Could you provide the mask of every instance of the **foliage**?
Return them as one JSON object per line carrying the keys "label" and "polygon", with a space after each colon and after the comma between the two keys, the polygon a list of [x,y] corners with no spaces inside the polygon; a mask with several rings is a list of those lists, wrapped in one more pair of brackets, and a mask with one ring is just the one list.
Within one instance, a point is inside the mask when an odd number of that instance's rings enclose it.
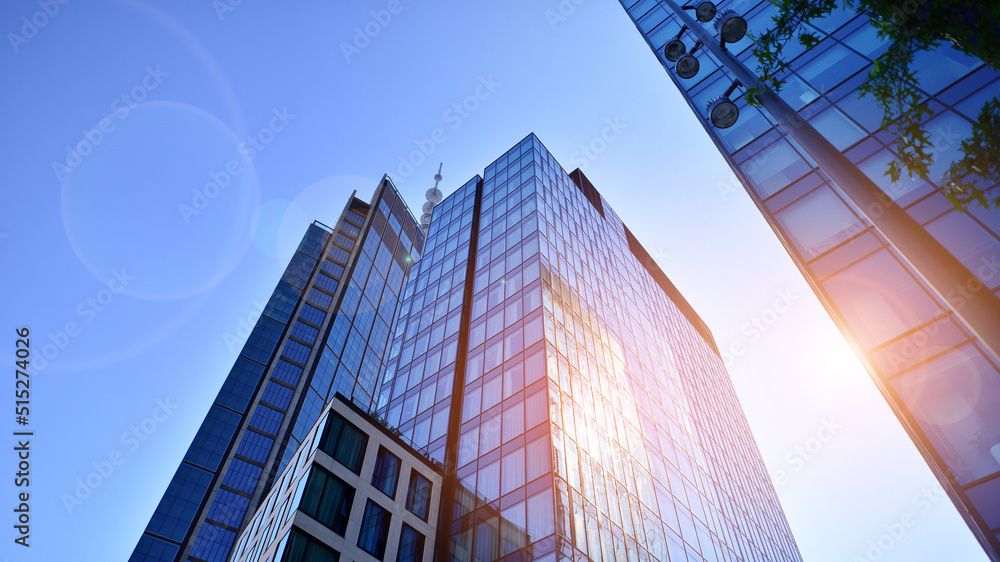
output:
{"label": "foliage", "polygon": [[[883,111],[882,127],[894,133],[893,147],[896,155],[886,172],[895,183],[903,172],[928,180],[936,149],[923,125],[932,113],[919,89],[911,64],[915,53],[947,43],[963,53],[980,59],[994,69],[1000,69],[1000,3],[970,3],[962,0],[842,0],[772,0],[780,9],[772,27],[756,38],[755,53],[762,86],[774,92],[781,91],[789,64],[783,56],[783,48],[794,38],[808,50],[821,40],[805,24],[828,15],[843,5],[866,13],[880,36],[888,41],[888,49],[874,64],[861,90],[864,95],[872,95]],[[943,178],[944,194],[958,210],[965,210],[970,203],[1000,209],[1000,194],[984,192],[970,176],[979,176],[987,186],[1000,182],[1000,103],[995,99],[983,106],[970,138],[962,142],[963,156],[951,165]],[[759,91],[752,89],[747,94],[749,104],[759,105]]]}
{"label": "foliage", "polygon": [[974,180],[969,178],[969,174],[974,174],[982,178],[1000,178],[1000,100],[993,98],[984,105],[972,130],[972,136],[962,142],[963,157],[952,164],[944,176],[946,195],[957,209],[965,208],[972,202],[988,209],[992,203],[994,208],[1000,208],[1000,191],[994,190],[992,194],[976,187]]}

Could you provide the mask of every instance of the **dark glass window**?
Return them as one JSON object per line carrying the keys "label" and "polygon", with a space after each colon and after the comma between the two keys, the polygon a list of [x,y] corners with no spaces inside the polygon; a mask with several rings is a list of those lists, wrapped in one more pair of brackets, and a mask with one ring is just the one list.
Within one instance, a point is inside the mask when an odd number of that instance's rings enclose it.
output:
{"label": "dark glass window", "polygon": [[158,562],[162,560],[173,560],[177,555],[179,546],[143,533],[138,544],[128,562]]}
{"label": "dark glass window", "polygon": [[236,532],[210,523],[205,523],[201,528],[192,546],[191,556],[210,562],[226,562],[236,538]]}
{"label": "dark glass window", "polygon": [[278,283],[273,293],[262,314],[286,324],[293,311],[295,306],[299,299],[300,290],[282,281]]}
{"label": "dark glass window", "polygon": [[335,370],[338,365],[338,359],[329,347],[324,347],[323,351],[319,359],[311,384],[312,388],[318,392],[321,397],[327,396],[333,376]]}
{"label": "dark glass window", "polygon": [[241,420],[241,415],[217,405],[213,405],[201,426],[183,460],[213,471],[217,470],[231,442]]}
{"label": "dark glass window", "polygon": [[329,258],[344,264],[348,262],[349,255],[350,255],[348,251],[336,246],[331,246],[327,254]]}
{"label": "dark glass window", "polygon": [[333,299],[332,295],[324,292],[314,287],[315,288],[310,289],[307,300],[322,309],[327,309],[331,304]]}
{"label": "dark glass window", "polygon": [[246,431],[236,453],[259,463],[264,463],[267,458],[274,443],[274,440],[254,431]]}
{"label": "dark glass window", "polygon": [[327,275],[323,274],[318,274],[315,278],[314,285],[324,289],[331,293],[335,292],[338,286],[338,281]]}
{"label": "dark glass window", "polygon": [[194,519],[212,481],[212,473],[182,462],[175,474],[148,524],[146,531],[177,542],[182,541]]}
{"label": "dark glass window", "polygon": [[354,223],[360,226],[363,225],[364,219],[362,216],[352,211],[348,211],[345,216],[345,219]]}
{"label": "dark glass window", "polygon": [[273,405],[283,410],[287,410],[292,396],[295,390],[279,384],[272,380],[267,383],[261,399],[262,401]]}
{"label": "dark glass window", "polygon": [[399,458],[387,450],[383,447],[379,447],[372,479],[371,484],[376,488],[391,498],[394,498],[397,485],[401,462]]}
{"label": "dark glass window", "polygon": [[242,413],[245,411],[256,390],[261,377],[265,369],[263,365],[250,360],[245,357],[240,356],[235,363],[216,399],[217,403]]}
{"label": "dark glass window", "polygon": [[322,325],[326,312],[308,304],[304,304],[300,312],[299,318],[317,326]]}
{"label": "dark glass window", "polygon": [[390,512],[368,499],[364,516],[361,523],[361,528],[358,541],[358,546],[379,560],[383,560],[388,535],[390,520]]}
{"label": "dark glass window", "polygon": [[331,549],[322,543],[296,528],[293,528],[289,535],[281,562],[339,562],[340,558],[340,554],[336,551]]}
{"label": "dark glass window", "polygon": [[397,557],[397,562],[423,562],[424,536],[408,525],[403,524],[401,532]]}
{"label": "dark glass window", "polygon": [[347,339],[351,325],[350,320],[344,315],[337,315],[333,323],[333,327],[327,341],[327,345],[335,355],[339,356]]}
{"label": "dark glass window", "polygon": [[233,459],[225,476],[222,483],[225,485],[245,493],[251,494],[255,491],[258,481],[262,472],[262,468],[241,459]]}
{"label": "dark glass window", "polygon": [[299,509],[312,517],[332,530],[339,535],[343,536],[350,518],[350,514],[356,490],[339,478],[317,465],[313,465],[309,476]]}
{"label": "dark glass window", "polygon": [[354,240],[346,236],[342,233],[337,233],[334,238],[335,243],[342,246],[346,248],[352,248],[354,244]]}
{"label": "dark glass window", "polygon": [[297,385],[303,371],[301,367],[296,366],[284,360],[278,360],[274,370],[272,373],[272,378],[293,386]]}
{"label": "dark glass window", "polygon": [[304,345],[292,340],[287,340],[282,352],[282,356],[290,360],[300,364],[305,364],[307,360],[311,350],[308,346]]}
{"label": "dark glass window", "polygon": [[360,228],[354,225],[346,223],[342,223],[340,226],[340,230],[353,238],[357,238],[360,233]]}
{"label": "dark glass window", "polygon": [[321,267],[323,271],[327,273],[336,278],[338,278],[342,276],[344,272],[344,266],[329,260],[324,260]]}
{"label": "dark glass window", "polygon": [[360,474],[366,448],[368,436],[341,416],[335,413],[331,413],[320,447],[325,452],[356,474]]}
{"label": "dark glass window", "polygon": [[329,232],[316,224],[311,224],[306,233],[297,250],[313,257],[317,257],[322,250],[322,248],[329,236]]}
{"label": "dark glass window", "polygon": [[296,322],[291,332],[291,336],[303,341],[310,345],[314,343],[318,333],[318,329],[301,322]]}
{"label": "dark glass window", "polygon": [[325,404],[323,399],[317,393],[314,389],[309,389],[301,408],[292,433],[293,437],[300,440],[304,438],[318,418]]}
{"label": "dark glass window", "polygon": [[280,338],[285,325],[272,319],[262,316],[257,323],[246,343],[241,353],[251,359],[259,363],[265,364],[269,361],[274,350]]}
{"label": "dark glass window", "polygon": [[405,507],[414,514],[426,521],[428,516],[432,485],[430,481],[415,470],[414,469],[411,473],[407,494]]}
{"label": "dark glass window", "polygon": [[298,251],[293,257],[286,269],[283,275],[282,280],[295,287],[301,288],[305,287],[309,277],[316,264],[316,260]]}
{"label": "dark glass window", "polygon": [[284,417],[284,414],[260,403],[255,410],[250,422],[250,426],[263,432],[273,435],[277,435]]}
{"label": "dark glass window", "polygon": [[229,526],[238,528],[242,522],[244,516],[250,501],[250,498],[235,493],[225,489],[220,489],[214,499],[207,516],[210,519]]}

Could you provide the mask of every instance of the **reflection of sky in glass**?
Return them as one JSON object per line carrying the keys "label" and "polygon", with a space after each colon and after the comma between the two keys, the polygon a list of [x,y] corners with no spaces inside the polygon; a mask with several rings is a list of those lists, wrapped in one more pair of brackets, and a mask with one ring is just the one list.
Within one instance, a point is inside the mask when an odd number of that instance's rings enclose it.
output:
{"label": "reflection of sky in glass", "polygon": [[[990,251],[1000,240],[1000,227],[994,217],[976,209],[966,214],[956,212],[937,192],[936,184],[951,162],[960,157],[959,144],[971,127],[959,114],[974,118],[983,102],[996,93],[996,71],[974,70],[982,64],[946,46],[915,54],[913,65],[922,90],[936,98],[929,101],[936,114],[926,124],[934,160],[929,169],[930,181],[912,178],[904,171],[895,183],[885,173],[894,157],[891,131],[877,132],[883,116],[873,99],[856,95],[872,59],[885,51],[885,45],[862,17],[853,20],[850,10],[840,10],[816,25],[821,42],[815,50],[799,55],[802,49],[793,38],[785,54],[796,80],[789,83],[781,95],[798,108],[797,93],[803,89],[825,95],[804,109],[816,129],[845,154],[893,200],[902,205],[971,268],[977,277],[943,297],[953,309],[968,302],[962,291],[975,290],[984,274],[991,274]],[[868,230],[868,220],[859,223],[839,202],[821,206],[815,192],[798,186],[785,189],[816,166],[812,159],[792,139],[774,140],[782,130],[743,116],[732,129],[718,130],[706,124],[706,130],[726,152],[746,147],[738,158],[750,191],[768,212],[778,211],[772,226],[804,273],[816,272],[824,290],[822,297],[831,314],[847,323],[845,333],[877,356],[876,366],[894,365],[874,376],[888,375],[919,358],[924,361],[932,354],[921,348],[901,360],[887,360],[906,341],[919,341],[923,330],[943,313],[923,288],[923,280],[894,259],[877,236],[865,233],[841,245],[848,238]],[[940,471],[965,471],[950,444],[912,428],[912,438],[935,450],[945,462]],[[983,514],[994,513],[1000,488],[984,486],[966,490]],[[728,79],[721,70],[703,78],[706,88],[673,78],[679,87],[697,100]],[[753,31],[767,24],[764,14],[743,3]],[[974,441],[978,432],[971,424],[955,431],[948,439]],[[884,397],[902,411],[907,408],[893,392],[883,391]],[[960,333],[940,341],[959,346],[967,337]],[[989,362],[975,347],[969,349],[973,361]],[[633,19],[641,17],[639,4],[632,8]],[[807,268],[804,263],[831,249]],[[879,207],[861,210],[879,216]],[[999,475],[995,466],[981,475]],[[957,113],[942,106],[955,105]],[[799,159],[787,145],[799,151]],[[671,18],[663,26],[674,25]],[[997,378],[993,367],[989,376]]]}
{"label": "reflection of sky in glass", "polygon": [[[460,395],[461,429],[457,439],[457,476],[469,490],[460,513],[478,513],[470,521],[484,521],[499,504],[516,528],[526,528],[536,556],[547,554],[555,543],[542,540],[552,533],[565,538],[581,554],[592,558],[637,549],[662,558],[685,543],[699,549],[734,497],[700,488],[705,481],[751,469],[747,461],[757,455],[742,418],[729,416],[733,394],[720,359],[650,277],[620,237],[621,223],[605,202],[602,216],[534,137],[530,137],[485,169],[475,257],[466,380]],[[408,371],[412,385],[415,367],[449,337],[420,344],[423,333],[433,333],[434,322],[424,320],[435,308],[433,285],[450,270],[437,265],[449,259],[450,236],[465,238],[459,219],[471,216],[474,181],[445,200],[435,211],[424,260],[409,285],[427,288],[413,292],[412,301],[422,301],[397,328],[398,363],[391,363],[381,392],[383,409],[408,435],[422,413],[406,406],[411,390],[391,385]],[[501,525],[466,525],[453,536],[458,551],[498,556],[525,545],[521,536]],[[798,557],[785,525],[779,522],[765,531],[793,559]],[[748,491],[750,483],[735,476],[723,488]],[[439,456],[442,444],[423,440],[416,444]],[[416,386],[433,384],[439,374],[425,371]],[[713,387],[709,396],[693,390],[700,383]],[[756,503],[749,509],[769,511],[774,503]],[[757,536],[745,529],[744,540],[753,544]],[[726,449],[709,448],[707,435]],[[770,513],[767,521],[784,521],[782,516]]]}

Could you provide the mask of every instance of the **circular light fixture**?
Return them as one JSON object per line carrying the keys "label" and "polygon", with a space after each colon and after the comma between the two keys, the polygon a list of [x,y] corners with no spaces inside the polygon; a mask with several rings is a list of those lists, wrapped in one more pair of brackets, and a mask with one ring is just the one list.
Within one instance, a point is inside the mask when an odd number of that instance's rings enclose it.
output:
{"label": "circular light fixture", "polygon": [[670,62],[676,62],[686,51],[686,47],[682,41],[678,39],[673,39],[666,44],[664,48],[664,57]]}
{"label": "circular light fixture", "polygon": [[725,129],[734,125],[737,121],[739,117],[739,110],[735,103],[724,97],[719,97],[709,102],[708,107],[708,111],[710,119],[713,125],[720,129]]}
{"label": "circular light fixture", "polygon": [[675,68],[678,76],[684,79],[689,79],[695,76],[698,72],[701,64],[693,54],[687,54],[682,56],[677,60]]}
{"label": "circular light fixture", "polygon": [[697,20],[706,23],[712,21],[717,12],[715,4],[708,1],[699,3],[696,9],[696,16]]}
{"label": "circular light fixture", "polygon": [[730,43],[735,43],[741,40],[747,34],[747,23],[745,19],[731,10],[726,10],[721,13],[716,20],[715,25],[717,31],[725,42]]}

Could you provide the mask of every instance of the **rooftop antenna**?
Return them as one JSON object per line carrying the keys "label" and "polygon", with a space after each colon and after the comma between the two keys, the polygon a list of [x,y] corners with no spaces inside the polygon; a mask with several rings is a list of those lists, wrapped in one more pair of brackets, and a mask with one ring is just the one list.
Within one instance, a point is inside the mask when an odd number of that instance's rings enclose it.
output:
{"label": "rooftop antenna", "polygon": [[440,163],[438,172],[434,175],[435,186],[426,191],[425,196],[427,200],[422,206],[421,227],[424,233],[427,233],[433,211],[436,205],[442,201],[443,195],[438,185],[443,178],[441,174],[444,162]]}

